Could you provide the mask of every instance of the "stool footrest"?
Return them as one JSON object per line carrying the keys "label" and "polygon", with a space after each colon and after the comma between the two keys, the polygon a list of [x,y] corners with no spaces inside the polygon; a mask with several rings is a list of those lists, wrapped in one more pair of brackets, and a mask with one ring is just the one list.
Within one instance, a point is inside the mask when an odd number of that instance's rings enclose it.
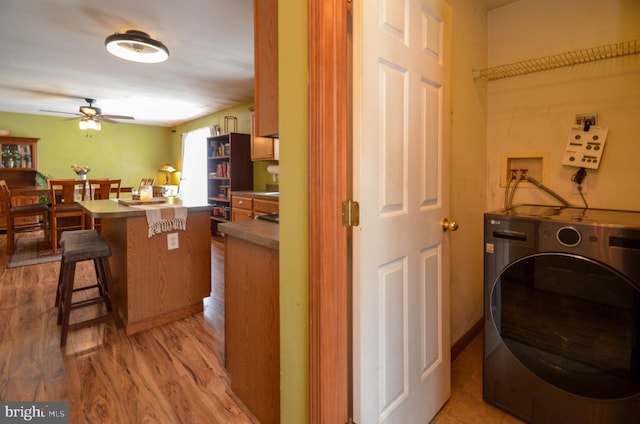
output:
{"label": "stool footrest", "polygon": [[97,298],[88,299],[71,303],[71,310],[85,307],[95,305],[101,303],[108,303],[108,300],[107,300],[102,297],[95,297]]}
{"label": "stool footrest", "polygon": [[105,315],[78,322],[68,324],[67,328],[70,330],[78,329],[88,327],[100,323],[112,320],[114,318],[110,315]]}

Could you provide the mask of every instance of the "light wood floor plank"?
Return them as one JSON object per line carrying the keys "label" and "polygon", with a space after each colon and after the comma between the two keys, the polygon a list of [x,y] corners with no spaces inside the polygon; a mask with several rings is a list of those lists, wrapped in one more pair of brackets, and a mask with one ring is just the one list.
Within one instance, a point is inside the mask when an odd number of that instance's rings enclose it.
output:
{"label": "light wood floor plank", "polygon": [[[70,423],[137,423],[251,423],[250,419],[240,409],[229,392],[229,377],[224,367],[223,245],[212,241],[212,296],[205,300],[204,312],[173,323],[128,336],[110,322],[70,332],[66,347],[59,348],[60,331],[56,323],[57,310],[54,306],[59,263],[53,263],[6,269],[6,235],[0,235],[0,371],[0,401],[69,401]],[[95,280],[92,263],[79,263],[76,274],[77,281],[89,283]],[[96,313],[91,307],[71,312],[77,320]],[[79,292],[74,300],[91,293]]]}

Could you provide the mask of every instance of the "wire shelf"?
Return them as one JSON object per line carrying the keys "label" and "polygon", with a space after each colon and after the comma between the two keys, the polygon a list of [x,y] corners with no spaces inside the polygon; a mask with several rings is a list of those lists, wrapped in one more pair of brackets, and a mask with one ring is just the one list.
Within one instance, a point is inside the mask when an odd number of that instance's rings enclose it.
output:
{"label": "wire shelf", "polygon": [[482,79],[493,80],[553,69],[617,57],[640,53],[640,39],[611,44],[579,50],[533,59],[523,61],[479,70],[473,70],[473,79]]}

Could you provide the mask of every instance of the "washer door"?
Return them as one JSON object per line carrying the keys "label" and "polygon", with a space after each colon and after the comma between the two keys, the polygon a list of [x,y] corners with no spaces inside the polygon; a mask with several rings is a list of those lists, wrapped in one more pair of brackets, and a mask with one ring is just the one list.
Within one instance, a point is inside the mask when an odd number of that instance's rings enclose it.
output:
{"label": "washer door", "polygon": [[640,366],[638,344],[638,330],[640,326],[640,311],[639,292],[627,278],[603,264],[580,256],[558,253],[543,253],[522,258],[511,264],[498,276],[491,293],[491,308],[492,318],[505,345],[522,364],[540,378],[561,389],[577,395],[599,399],[616,399],[631,396],[640,392]]}

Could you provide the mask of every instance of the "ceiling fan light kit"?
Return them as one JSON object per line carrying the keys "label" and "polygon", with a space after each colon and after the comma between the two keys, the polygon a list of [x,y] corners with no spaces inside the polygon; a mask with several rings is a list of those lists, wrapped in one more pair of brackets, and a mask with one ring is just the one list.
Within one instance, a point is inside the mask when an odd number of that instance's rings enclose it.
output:
{"label": "ceiling fan light kit", "polygon": [[131,61],[143,63],[159,63],[168,59],[169,55],[169,50],[162,42],[152,39],[147,33],[137,30],[127,30],[124,34],[116,33],[107,37],[105,41],[105,48],[112,54],[120,58]]}
{"label": "ceiling fan light kit", "polygon": [[79,123],[79,128],[82,130],[91,130],[100,131],[101,129],[101,124],[100,122],[90,118],[82,118]]}

